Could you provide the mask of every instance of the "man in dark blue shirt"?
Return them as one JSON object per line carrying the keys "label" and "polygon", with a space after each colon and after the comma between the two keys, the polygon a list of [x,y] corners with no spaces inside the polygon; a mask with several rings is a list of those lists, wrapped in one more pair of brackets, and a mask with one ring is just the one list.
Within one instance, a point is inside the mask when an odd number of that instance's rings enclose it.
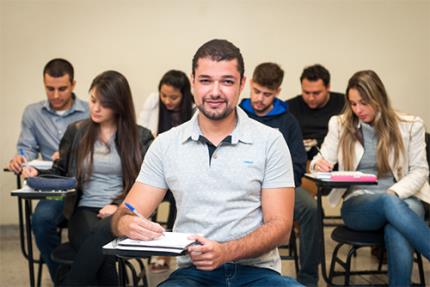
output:
{"label": "man in dark blue shirt", "polygon": [[291,155],[293,164],[295,183],[295,196],[294,219],[301,225],[300,244],[300,269],[297,280],[301,283],[307,286],[312,286],[317,285],[318,279],[319,247],[316,232],[318,223],[317,218],[316,202],[309,192],[300,188],[301,183],[301,179],[305,172],[307,156],[304,147],[302,134],[299,123],[293,115],[287,111],[287,105],[276,97],[280,94],[284,72],[276,63],[262,63],[255,68],[251,82],[250,80],[251,92],[251,97],[248,99],[243,99],[240,106],[252,119],[271,127],[278,129],[282,134],[288,145]]}

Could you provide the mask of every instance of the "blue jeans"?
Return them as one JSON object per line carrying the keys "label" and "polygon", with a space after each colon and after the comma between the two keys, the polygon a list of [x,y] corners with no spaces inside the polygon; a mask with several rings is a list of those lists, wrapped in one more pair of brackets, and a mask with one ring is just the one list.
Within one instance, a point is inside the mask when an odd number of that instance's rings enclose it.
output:
{"label": "blue jeans", "polygon": [[57,269],[59,265],[51,260],[51,253],[60,243],[60,238],[56,227],[64,220],[63,212],[64,206],[64,200],[41,200],[37,205],[32,216],[32,227],[36,243],[42,256],[43,261],[47,264],[52,281],[54,280]]}
{"label": "blue jeans", "polygon": [[202,271],[197,269],[193,266],[185,268],[180,268],[171,274],[167,280],[161,283],[157,286],[164,287],[177,287],[181,286],[185,287],[210,286],[214,287],[229,286],[256,286],[302,286],[293,279],[284,276],[270,269],[242,265],[231,263],[227,263],[212,271]]}
{"label": "blue jeans", "polygon": [[366,194],[353,197],[344,202],[341,211],[342,216],[346,225],[352,229],[359,230],[377,230],[384,227],[384,237],[387,250],[389,282],[390,286],[410,286],[413,263],[413,253],[414,248],[430,261],[430,229],[423,220],[424,216],[424,209],[420,200],[414,197],[408,198],[403,200],[393,195],[384,194]]}
{"label": "blue jeans", "polygon": [[316,286],[318,282],[318,267],[320,260],[320,246],[317,233],[319,221],[318,220],[317,205],[316,201],[307,190],[300,187],[296,187],[295,196],[294,216],[294,220],[298,222],[300,226],[300,250],[299,254],[300,258],[300,269],[297,277],[297,281],[306,286]]}

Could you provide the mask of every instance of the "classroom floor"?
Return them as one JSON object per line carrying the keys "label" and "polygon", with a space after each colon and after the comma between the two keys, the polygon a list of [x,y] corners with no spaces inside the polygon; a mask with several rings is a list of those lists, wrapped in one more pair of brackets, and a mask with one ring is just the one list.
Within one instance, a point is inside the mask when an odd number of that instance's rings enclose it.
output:
{"label": "classroom floor", "polygon": [[[19,245],[18,230],[16,226],[4,226],[0,228],[0,287],[5,286],[29,286],[27,263],[22,256]],[[354,267],[366,268],[377,267],[377,261],[370,253],[369,249],[364,249],[359,251],[357,256],[353,263]],[[383,284],[387,282],[386,277],[382,275],[372,276],[356,276],[352,278],[352,283],[359,284]],[[166,278],[173,269],[168,272],[156,274],[148,272],[150,286],[155,286],[160,282]],[[330,259],[334,246],[333,240],[329,239],[332,228],[326,226],[325,230],[326,246],[326,253]],[[295,277],[293,260],[285,260],[283,263],[283,274],[289,276]],[[430,263],[424,258],[425,277],[428,285],[430,287]],[[49,278],[46,268],[44,268],[43,273],[42,286],[51,287],[53,285]],[[418,283],[418,274],[416,264],[414,264],[413,281]],[[335,282],[341,284],[343,277],[338,277]],[[321,278],[318,286],[326,286]],[[329,264],[329,259],[326,263]]]}

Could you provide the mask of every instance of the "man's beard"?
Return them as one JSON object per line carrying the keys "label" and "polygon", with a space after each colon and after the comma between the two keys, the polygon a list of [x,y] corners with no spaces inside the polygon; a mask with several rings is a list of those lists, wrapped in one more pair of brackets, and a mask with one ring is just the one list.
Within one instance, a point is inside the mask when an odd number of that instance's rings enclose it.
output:
{"label": "man's beard", "polygon": [[272,105],[268,105],[263,107],[264,108],[256,109],[255,105],[256,103],[251,102],[251,105],[255,112],[262,114],[266,114],[272,107]]}
{"label": "man's beard", "polygon": [[[198,105],[197,107],[199,111],[205,115],[208,119],[216,121],[222,120],[228,117],[234,110],[234,108],[229,107],[228,104],[227,100],[224,100],[223,106],[224,104],[225,106],[224,110],[220,111],[213,111],[205,109],[205,103],[206,99],[204,97],[202,103],[203,104]],[[220,98],[218,97],[207,97],[212,100],[216,100]]]}

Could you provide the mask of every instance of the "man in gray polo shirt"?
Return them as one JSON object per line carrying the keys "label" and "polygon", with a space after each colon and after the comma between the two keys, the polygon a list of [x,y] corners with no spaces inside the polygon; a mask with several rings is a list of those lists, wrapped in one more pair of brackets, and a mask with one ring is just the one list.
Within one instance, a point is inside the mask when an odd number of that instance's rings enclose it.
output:
{"label": "man in gray polo shirt", "polygon": [[[167,189],[171,190],[175,198],[178,212],[173,231],[197,234],[192,237],[200,244],[188,248],[189,255],[178,258],[179,267],[161,286],[294,286],[299,284],[292,279],[280,275],[281,261],[276,247],[288,240],[292,226],[294,198],[294,185],[293,170],[289,150],[280,132],[252,120],[236,105],[245,83],[243,59],[239,49],[226,40],[212,40],[201,46],[194,56],[192,80],[196,106],[199,110],[190,121],[159,136],[149,149],[136,182],[125,200],[135,206],[147,219],[162,200]],[[164,230],[158,224],[136,217],[122,205],[112,219],[112,227],[115,235],[144,240],[154,239],[160,236]]]}

